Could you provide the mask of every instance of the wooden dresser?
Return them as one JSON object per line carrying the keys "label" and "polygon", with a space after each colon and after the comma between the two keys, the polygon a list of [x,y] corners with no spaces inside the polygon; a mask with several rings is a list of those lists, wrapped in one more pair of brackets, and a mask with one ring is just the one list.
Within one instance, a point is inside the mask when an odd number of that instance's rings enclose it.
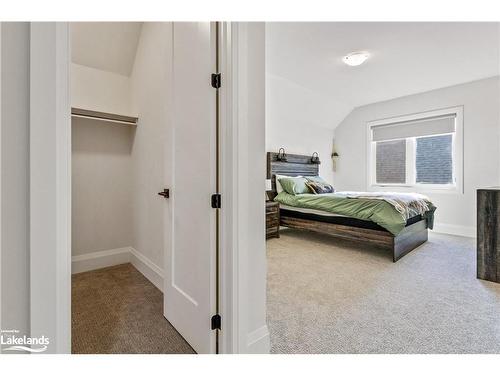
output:
{"label": "wooden dresser", "polygon": [[266,201],[266,239],[272,238],[274,237],[279,238],[279,225],[280,221],[279,206],[279,202],[270,201]]}
{"label": "wooden dresser", "polygon": [[491,188],[479,189],[477,191],[477,278],[500,283],[500,187],[495,187]]}

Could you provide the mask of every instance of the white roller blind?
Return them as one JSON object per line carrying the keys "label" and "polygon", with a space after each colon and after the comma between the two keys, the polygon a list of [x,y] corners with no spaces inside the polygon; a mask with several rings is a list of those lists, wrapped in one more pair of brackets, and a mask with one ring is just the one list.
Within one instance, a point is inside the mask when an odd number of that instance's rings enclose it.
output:
{"label": "white roller blind", "polygon": [[372,126],[372,141],[383,141],[406,138],[436,135],[441,134],[446,134],[455,132],[455,122],[456,114],[448,115],[423,119],[401,122]]}

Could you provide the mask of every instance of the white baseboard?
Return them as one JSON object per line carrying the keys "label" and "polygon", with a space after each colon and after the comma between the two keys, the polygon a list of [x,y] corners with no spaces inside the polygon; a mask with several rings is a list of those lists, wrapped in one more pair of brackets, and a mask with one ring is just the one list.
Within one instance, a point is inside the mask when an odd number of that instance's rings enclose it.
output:
{"label": "white baseboard", "polygon": [[133,266],[140,272],[152,283],[161,291],[163,291],[163,270],[149,259],[139,252],[133,248],[130,248],[130,253],[131,255],[130,260]]}
{"label": "white baseboard", "polygon": [[441,223],[434,223],[434,227],[433,231],[437,233],[449,234],[453,235],[476,238],[476,227],[471,227],[456,225]]}
{"label": "white baseboard", "polygon": [[87,254],[72,257],[72,274],[84,272],[93,270],[122,264],[129,263],[131,255],[130,246],[121,248],[99,251]]}
{"label": "white baseboard", "polygon": [[120,248],[100,251],[78,256],[72,256],[72,274],[84,272],[103,268],[128,263],[130,263],[161,291],[163,291],[163,270],[149,259],[138,251],[131,247]]}
{"label": "white baseboard", "polygon": [[267,325],[265,325],[251,332],[247,336],[247,346],[246,353],[253,354],[269,354],[270,350],[270,336],[269,331]]}

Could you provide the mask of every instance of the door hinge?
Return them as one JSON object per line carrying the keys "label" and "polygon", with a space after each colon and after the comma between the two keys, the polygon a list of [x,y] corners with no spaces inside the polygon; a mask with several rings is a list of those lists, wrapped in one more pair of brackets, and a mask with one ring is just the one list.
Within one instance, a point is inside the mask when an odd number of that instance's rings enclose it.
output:
{"label": "door hinge", "polygon": [[213,194],[211,197],[211,204],[212,208],[221,208],[221,194]]}
{"label": "door hinge", "polygon": [[221,316],[218,314],[214,315],[213,315],[211,319],[211,328],[212,330],[221,329]]}
{"label": "door hinge", "polygon": [[221,73],[213,73],[211,77],[211,83],[212,87],[217,89],[221,87]]}

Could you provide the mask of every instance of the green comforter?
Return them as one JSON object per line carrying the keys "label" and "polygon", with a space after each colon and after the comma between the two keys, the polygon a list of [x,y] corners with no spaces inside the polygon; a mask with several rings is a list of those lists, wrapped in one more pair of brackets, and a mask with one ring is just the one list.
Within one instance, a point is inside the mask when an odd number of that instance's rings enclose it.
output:
{"label": "green comforter", "polygon": [[[403,230],[406,225],[406,218],[399,212],[389,203],[380,199],[371,199],[363,198],[351,199],[346,193],[314,194],[305,194],[291,195],[283,191],[278,194],[274,200],[286,205],[301,208],[314,209],[336,214],[374,222],[395,235],[399,234]],[[429,229],[432,229],[433,223],[433,215],[436,207],[429,202],[429,210],[422,215],[427,221]]]}

